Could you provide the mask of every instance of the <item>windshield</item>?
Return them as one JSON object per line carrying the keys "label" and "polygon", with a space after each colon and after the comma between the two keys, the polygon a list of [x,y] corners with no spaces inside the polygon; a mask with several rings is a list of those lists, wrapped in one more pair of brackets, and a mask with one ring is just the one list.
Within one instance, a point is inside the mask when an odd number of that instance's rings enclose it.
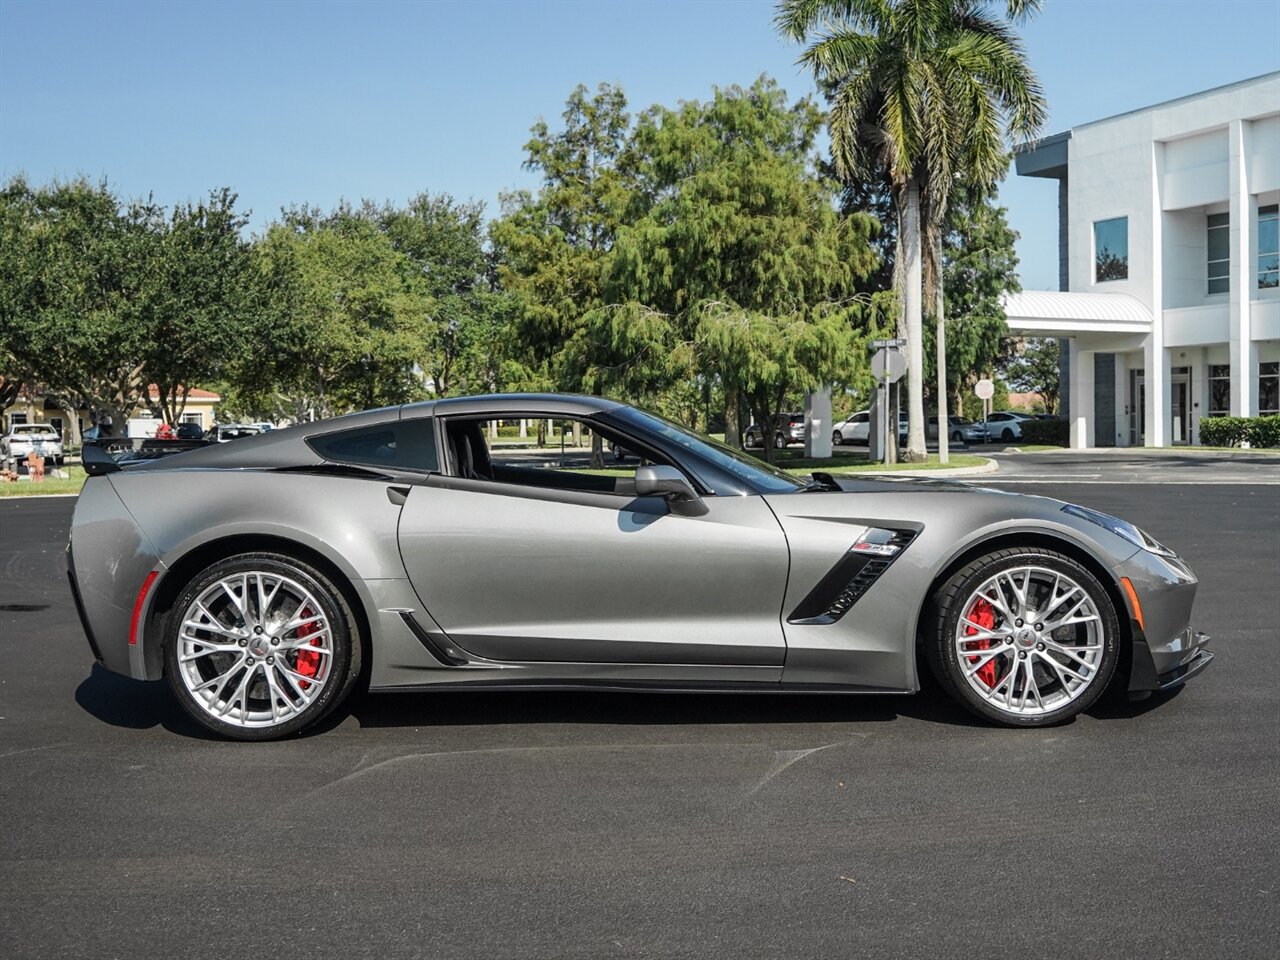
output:
{"label": "windshield", "polygon": [[678,425],[661,417],[632,408],[625,407],[612,412],[620,420],[662,437],[666,440],[692,452],[725,472],[743,481],[762,492],[789,492],[806,487],[804,482],[749,455]]}

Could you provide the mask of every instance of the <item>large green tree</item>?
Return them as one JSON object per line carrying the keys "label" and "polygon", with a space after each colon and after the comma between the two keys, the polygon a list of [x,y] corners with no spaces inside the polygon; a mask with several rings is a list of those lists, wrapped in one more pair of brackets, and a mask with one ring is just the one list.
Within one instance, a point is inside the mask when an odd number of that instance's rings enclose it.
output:
{"label": "large green tree", "polygon": [[300,420],[324,417],[351,409],[403,403],[424,395],[422,372],[430,339],[429,316],[434,305],[416,272],[384,232],[367,218],[342,210],[326,217],[310,209],[289,210],[282,221],[271,226],[257,244],[257,283],[263,303],[254,337],[264,348],[243,354],[229,382],[236,406]]}
{"label": "large green tree", "polygon": [[519,295],[523,303],[518,332],[527,346],[534,366],[546,367],[558,387],[573,391],[600,387],[593,361],[610,359],[595,338],[597,332],[583,319],[586,313],[605,304],[604,285],[617,232],[629,207],[630,193],[626,169],[630,121],[625,95],[619,88],[603,83],[593,95],[584,85],[575,89],[567,100],[562,129],[553,132],[544,120],[534,124],[526,149],[525,167],[542,175],[542,186],[536,194],[520,191],[504,195],[502,217],[493,225],[492,236],[499,258],[499,275],[504,288]]}
{"label": "large green tree", "polygon": [[238,350],[244,349],[249,253],[239,232],[246,221],[235,209],[235,195],[223,188],[204,201],[177,206],[170,215],[152,201],[124,204],[106,184],[78,180],[36,188],[17,177],[0,190],[0,356],[6,379],[23,379],[69,410],[86,406],[119,433],[138,408],[150,406],[150,385],[158,385],[158,404],[166,420],[177,421],[190,387],[216,377]]}
{"label": "large green tree", "polygon": [[179,422],[191,387],[211,383],[223,375],[232,359],[249,346],[248,338],[257,304],[251,293],[252,251],[240,234],[249,218],[235,210],[236,196],[226,188],[210,194],[209,200],[175,206],[158,238],[148,274],[144,314],[145,338],[140,347],[143,379],[157,387],[159,413],[167,423]]}
{"label": "large green tree", "polygon": [[634,221],[620,229],[608,290],[630,327],[647,320],[648,327],[632,348],[674,336],[677,346],[669,355],[675,370],[705,381],[719,379],[726,398],[726,436],[735,443],[740,435],[735,413],[742,395],[758,422],[772,422],[791,393],[855,376],[863,351],[858,349],[866,304],[855,295],[857,287],[877,261],[868,241],[876,224],[864,214],[840,217],[835,208],[836,184],[818,175],[812,148],[823,114],[807,98],[791,104],[773,81],[763,77],[749,88],[718,89],[710,101],[651,108],[638,121],[633,147],[635,167]]}
{"label": "large green tree", "polygon": [[993,183],[1007,166],[1006,137],[1027,138],[1038,130],[1047,112],[1039,84],[1009,23],[1039,9],[1040,0],[1011,0],[998,4],[984,0],[782,0],[776,23],[785,36],[810,44],[800,58],[831,93],[830,127],[833,159],[842,178],[869,177],[878,167],[887,170],[893,185],[901,252],[897,265],[908,347],[909,425],[907,460],[924,460],[922,299],[925,225],[921,210],[940,224],[955,179],[981,187]]}

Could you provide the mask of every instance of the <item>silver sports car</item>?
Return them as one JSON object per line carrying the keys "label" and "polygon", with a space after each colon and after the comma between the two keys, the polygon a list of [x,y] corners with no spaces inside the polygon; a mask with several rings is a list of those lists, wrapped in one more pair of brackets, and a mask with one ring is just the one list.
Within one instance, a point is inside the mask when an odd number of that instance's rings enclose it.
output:
{"label": "silver sports car", "polygon": [[[224,737],[257,740],[297,733],[339,707],[353,689],[495,688],[915,692],[928,668],[952,697],[984,719],[1017,727],[1058,723],[1089,707],[1109,686],[1134,696],[1180,684],[1209,664],[1208,638],[1188,625],[1197,579],[1174,553],[1124,520],[1070,504],[937,481],[838,479],[818,472],[805,482],[649,413],[605,399],[559,395],[505,395],[450,399],[371,411],[123,465],[93,446],[84,453],[89,477],[76,505],[67,556],[72,589],[94,656],[109,669],[140,679],[165,679],[190,716]],[[562,441],[589,433],[632,454],[625,469],[591,470],[585,451]],[[536,421],[548,440],[539,448],[514,434],[520,422]]]}

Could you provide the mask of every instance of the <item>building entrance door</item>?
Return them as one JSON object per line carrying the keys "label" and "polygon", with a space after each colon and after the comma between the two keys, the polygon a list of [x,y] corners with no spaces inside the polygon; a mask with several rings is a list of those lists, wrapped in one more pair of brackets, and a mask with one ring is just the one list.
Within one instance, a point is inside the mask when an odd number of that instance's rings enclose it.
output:
{"label": "building entrance door", "polygon": [[1189,367],[1175,367],[1171,372],[1170,400],[1171,406],[1171,443],[1176,444],[1190,444],[1191,387]]}
{"label": "building entrance door", "polygon": [[1144,446],[1145,434],[1145,378],[1143,369],[1130,370],[1130,396],[1129,400],[1130,446]]}

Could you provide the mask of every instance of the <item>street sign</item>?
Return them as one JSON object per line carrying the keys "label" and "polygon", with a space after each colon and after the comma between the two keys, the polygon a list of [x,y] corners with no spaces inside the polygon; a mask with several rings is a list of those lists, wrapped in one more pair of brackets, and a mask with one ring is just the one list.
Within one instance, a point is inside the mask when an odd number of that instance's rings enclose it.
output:
{"label": "street sign", "polygon": [[982,400],[990,400],[994,394],[994,384],[990,379],[984,378],[978,381],[974,389],[975,395]]}
{"label": "street sign", "polygon": [[876,379],[885,383],[895,383],[903,376],[906,370],[906,362],[902,353],[895,349],[880,349],[873,358],[871,364],[871,371]]}
{"label": "street sign", "polygon": [[905,339],[883,339],[872,341],[872,347],[878,350],[886,348],[899,348],[905,346],[907,342]]}

